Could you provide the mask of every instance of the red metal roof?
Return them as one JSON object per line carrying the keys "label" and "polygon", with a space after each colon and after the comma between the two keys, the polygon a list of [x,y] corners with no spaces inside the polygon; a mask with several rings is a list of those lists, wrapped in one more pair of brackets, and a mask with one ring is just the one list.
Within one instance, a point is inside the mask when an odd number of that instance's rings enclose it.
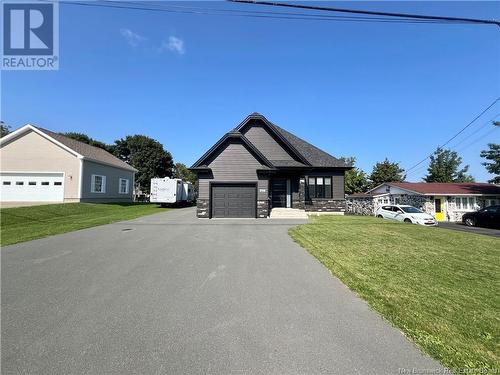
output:
{"label": "red metal roof", "polygon": [[392,182],[388,185],[394,186],[424,194],[434,194],[436,195],[441,194],[445,195],[464,194],[471,194],[496,195],[500,194],[500,185],[484,183],[427,183],[423,182],[419,183],[405,182]]}

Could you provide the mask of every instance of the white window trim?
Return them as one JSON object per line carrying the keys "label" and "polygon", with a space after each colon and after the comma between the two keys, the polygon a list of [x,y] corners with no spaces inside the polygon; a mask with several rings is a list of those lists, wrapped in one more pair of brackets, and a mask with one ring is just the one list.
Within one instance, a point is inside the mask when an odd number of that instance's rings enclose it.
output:
{"label": "white window trim", "polygon": [[[128,179],[123,178],[119,178],[119,182],[118,191],[119,194],[129,194],[129,190],[130,180]],[[122,181],[126,181],[126,191],[124,192],[121,191],[121,185]]]}
{"label": "white window trim", "polygon": [[[91,177],[91,193],[102,194],[106,193],[106,176],[92,174]],[[95,191],[95,178],[97,177],[101,177],[102,179],[101,191]]]}

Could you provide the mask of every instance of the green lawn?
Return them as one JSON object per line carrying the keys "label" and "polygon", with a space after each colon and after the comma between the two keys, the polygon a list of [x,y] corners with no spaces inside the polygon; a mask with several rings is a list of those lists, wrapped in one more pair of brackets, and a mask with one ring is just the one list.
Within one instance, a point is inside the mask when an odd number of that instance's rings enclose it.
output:
{"label": "green lawn", "polygon": [[314,219],[312,223],[296,227],[290,230],[291,237],[317,258],[352,290],[368,302],[370,306],[391,322],[425,351],[449,368],[481,368],[498,375],[500,366],[500,239],[480,235],[437,228],[429,228],[369,217],[341,216],[323,216]]}
{"label": "green lawn", "polygon": [[134,218],[165,211],[165,209],[153,204],[139,203],[120,203],[102,204],[80,203],[69,203],[67,204],[59,204],[0,209],[0,227],[1,245],[3,246],[67,232]]}

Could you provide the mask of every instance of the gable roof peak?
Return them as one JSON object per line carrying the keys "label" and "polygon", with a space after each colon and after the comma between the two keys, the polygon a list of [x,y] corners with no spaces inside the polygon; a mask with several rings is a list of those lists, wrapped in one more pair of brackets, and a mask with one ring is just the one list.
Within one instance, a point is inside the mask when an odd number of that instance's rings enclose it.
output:
{"label": "gable roof peak", "polygon": [[79,158],[127,170],[136,172],[137,170],[131,166],[105,150],[76,140],[32,124],[28,124],[10,133],[1,139],[0,145],[3,145],[4,143],[23,135],[31,131],[55,144]]}

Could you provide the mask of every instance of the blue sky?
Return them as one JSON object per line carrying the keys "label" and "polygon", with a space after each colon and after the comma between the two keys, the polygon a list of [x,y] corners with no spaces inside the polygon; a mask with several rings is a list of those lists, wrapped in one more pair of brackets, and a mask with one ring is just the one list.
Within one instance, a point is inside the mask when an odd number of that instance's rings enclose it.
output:
{"label": "blue sky", "polygon": [[[355,156],[359,167],[370,173],[374,163],[387,157],[407,168],[419,161],[470,121],[500,94],[500,30],[497,26],[469,25],[355,23],[251,18],[186,14],[60,5],[60,69],[56,71],[2,71],[1,119],[15,128],[31,123],[56,131],[79,131],[101,141],[110,142],[130,134],[144,134],[159,140],[177,161],[190,165],[226,132],[253,111],[260,112],[272,121],[336,156]],[[484,18],[500,18],[500,2],[384,2],[336,2],[328,4],[340,7]],[[478,181],[489,179],[478,154],[488,142],[500,142],[500,131],[487,124],[500,110],[498,104],[451,144],[456,147]],[[185,3],[181,4],[227,9],[274,10],[252,6],[219,2]],[[419,180],[426,172],[421,167],[408,176],[408,180]]]}

